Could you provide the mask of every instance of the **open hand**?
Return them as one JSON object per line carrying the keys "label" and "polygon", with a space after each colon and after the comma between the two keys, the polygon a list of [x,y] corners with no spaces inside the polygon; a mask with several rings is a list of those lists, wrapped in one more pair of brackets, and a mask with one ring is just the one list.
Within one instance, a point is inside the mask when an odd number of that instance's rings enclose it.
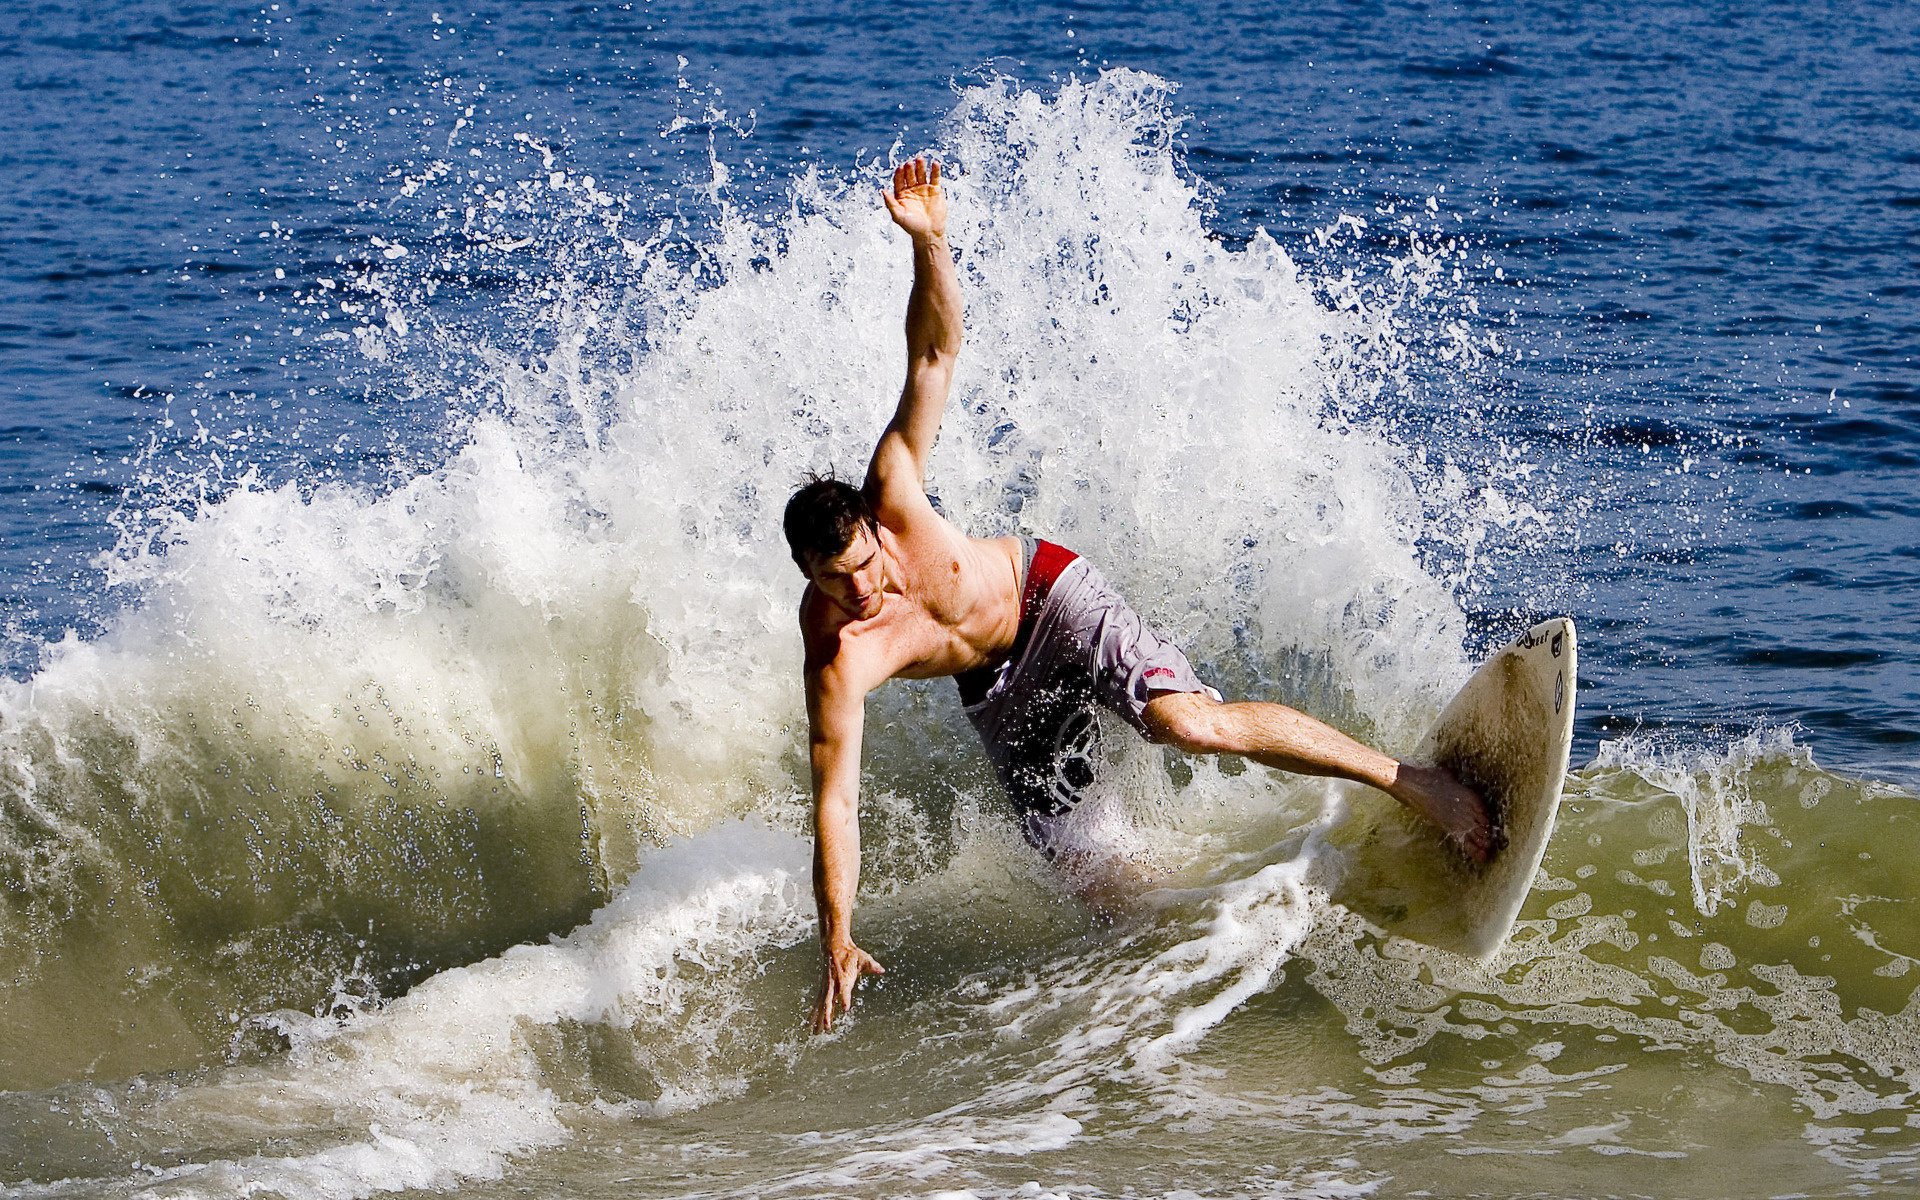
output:
{"label": "open hand", "polygon": [[850,1011],[858,981],[863,974],[885,974],[884,968],[874,958],[849,941],[838,946],[826,948],[820,995],[810,1021],[813,1031],[819,1033],[829,1031],[836,1014]]}
{"label": "open hand", "polygon": [[947,214],[947,200],[940,185],[941,171],[939,162],[916,157],[895,168],[890,188],[882,188],[883,199],[893,220],[916,239],[944,236]]}

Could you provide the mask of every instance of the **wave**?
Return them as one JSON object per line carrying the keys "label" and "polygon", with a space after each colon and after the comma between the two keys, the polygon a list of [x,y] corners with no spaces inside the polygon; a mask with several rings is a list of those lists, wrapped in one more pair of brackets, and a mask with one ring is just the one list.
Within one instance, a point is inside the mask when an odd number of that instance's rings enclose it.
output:
{"label": "wave", "polygon": [[[807,472],[862,463],[896,391],[907,271],[866,178],[799,174],[780,213],[735,209],[715,159],[710,229],[630,228],[621,199],[522,137],[523,186],[479,193],[447,163],[408,175],[401,191],[467,224],[384,239],[371,267],[317,299],[351,329],[338,340],[419,395],[447,397],[458,438],[382,486],[316,482],[221,466],[152,495],[106,568],[131,598],[96,639],[47,645],[31,678],[0,686],[0,957],[9,1022],[0,1044],[0,1114],[16,1130],[15,1193],[356,1195],[490,1178],[603,1122],[664,1122],[785,1088],[845,1095],[862,1136],[736,1170],[737,1192],[810,1192],[1058,1149],[1121,1106],[1185,1122],[1225,1109],[1196,1062],[1248,1008],[1279,1005],[1291,1023],[1330,1008],[1376,1078],[1376,1104],[1272,1102],[1286,1123],[1469,1119],[1423,1090],[1422,1072],[1480,1074],[1495,1045],[1538,1061],[1515,1097],[1608,1073],[1621,1040],[1727,1063],[1823,1119],[1899,1108],[1920,1072],[1900,908],[1914,892],[1904,793],[1824,771],[1787,732],[1762,731],[1713,749],[1612,742],[1574,780],[1540,881],[1510,948],[1485,969],[1379,937],[1320,891],[1310,832],[1340,809],[1341,789],[1221,762],[1175,763],[1125,741],[1086,811],[1149,884],[1138,911],[1109,928],[1069,899],[1010,829],[947,688],[894,684],[870,703],[862,941],[893,968],[845,1033],[803,1042],[799,1024],[816,970],[807,885],[797,591],[775,518]],[[1461,591],[1514,538],[1551,536],[1552,485],[1494,449],[1480,461],[1413,446],[1421,379],[1482,352],[1446,288],[1458,246],[1410,224],[1391,251],[1356,216],[1321,233],[1320,261],[1354,255],[1338,275],[1304,268],[1266,234],[1230,247],[1209,233],[1205,186],[1184,170],[1167,82],[1119,70],[1038,93],[998,79],[964,90],[943,134],[970,327],[931,480],[941,506],[977,534],[1037,532],[1086,552],[1225,689],[1295,702],[1391,749],[1408,749],[1467,670]],[[522,277],[515,299],[479,332],[443,317],[458,280]],[[919,1085],[909,1103],[853,1086],[877,1044]]]}
{"label": "wave", "polygon": [[1372,938],[1357,920],[1324,922],[1301,952],[1313,965],[1312,985],[1336,1003],[1372,1062],[1401,1061],[1442,1038],[1495,1058],[1498,1046],[1545,1037],[1556,1072],[1618,1061],[1617,1042],[1711,1060],[1779,1090],[1800,1111],[1820,1121],[1855,1120],[1910,1107],[1920,1075],[1920,997],[1909,974],[1918,961],[1901,948],[1916,883],[1910,792],[1826,771],[1787,729],[1761,729],[1715,749],[1663,746],[1638,738],[1604,744],[1595,761],[1571,779],[1556,833],[1512,941],[1485,969]]}
{"label": "wave", "polygon": [[[730,206],[716,159],[710,230],[629,229],[608,191],[521,136],[522,187],[483,192],[457,236],[392,234],[365,268],[304,296],[306,319],[410,391],[461,405],[456,442],[386,486],[286,480],[221,459],[130,504],[105,581],[129,599],[98,638],[48,644],[32,677],[0,687],[0,868],[8,884],[0,937],[18,1029],[0,1041],[1,1077],[21,1084],[194,1061],[232,1040],[231,1012],[317,1005],[343,984],[379,995],[588,917],[649,846],[754,812],[778,816],[801,791],[796,579],[775,531],[787,490],[812,469],[858,469],[896,391],[907,271],[868,183],[808,172],[793,180],[785,212],[760,217]],[[1168,83],[1121,70],[1040,95],[999,79],[963,92],[945,132],[969,339],[931,477],[940,503],[977,533],[1044,532],[1092,556],[1223,681],[1289,697],[1388,741],[1405,740],[1462,671],[1460,607],[1428,566],[1465,493],[1376,424],[1354,417],[1418,370],[1399,329],[1440,286],[1448,253],[1419,241],[1373,285],[1308,275],[1268,236],[1232,250],[1210,236],[1203,188],[1181,167]],[[918,796],[955,769],[979,787],[978,753],[936,692],[909,686],[878,699],[875,787]],[[527,280],[491,334],[447,319],[460,279],[517,274]],[[471,183],[444,162],[406,177],[403,197],[456,212]],[[1525,505],[1479,486],[1472,506],[1511,524]],[[538,336],[509,336],[516,312]]]}
{"label": "wave", "polygon": [[[709,1180],[715,1195],[887,1190],[887,1180],[973,1177],[983,1163],[1050,1154],[1103,1128],[1263,1117],[1295,1130],[1475,1129],[1484,1094],[1520,1110],[1581,1087],[1635,1088],[1625,1063],[1652,1053],[1729,1067],[1777,1097],[1746,1117],[1793,1134],[1905,1112],[1920,1068],[1909,958],[1897,950],[1914,859],[1899,839],[1914,797],[1823,772],[1784,732],[1740,738],[1691,774],[1663,773],[1679,751],[1616,743],[1577,776],[1540,881],[1511,944],[1486,967],[1376,934],[1318,889],[1302,816],[1338,805],[1341,785],[1201,772],[1174,797],[1187,815],[1178,828],[1151,826],[1160,885],[1114,926],[1094,919],[983,805],[956,809],[939,863],[881,889],[862,906],[862,939],[891,969],[832,1037],[808,1038],[802,1024],[816,971],[804,835],[753,819],[727,822],[645,854],[631,882],[574,933],[437,975],[398,1000],[313,1016],[280,1012],[248,1021],[282,1047],[258,1065],[211,1068],[177,1086],[133,1097],[86,1087],[5,1113],[39,1154],[18,1173],[69,1182],[15,1188],[16,1194],[224,1195],[266,1186],[283,1195],[332,1198],[501,1177],[513,1164],[606,1128],[619,1143],[653,1147],[648,1128],[679,1121],[658,1152],[679,1163],[711,1110],[755,1103],[817,1127],[807,1096],[840,1096],[832,1122],[858,1135],[820,1135]],[[1373,1077],[1369,1094],[1221,1095],[1218,1065],[1261,1040],[1321,1037],[1325,1010]],[[1745,880],[1707,913],[1691,906],[1695,814],[1716,777],[1757,845]],[[61,1157],[75,1115],[116,1131],[115,1147]],[[926,809],[892,797],[882,820],[930,836]],[[1816,852],[1795,843],[1814,830],[1829,844]],[[892,1085],[871,1088],[877,1057]],[[1532,1063],[1489,1076],[1486,1063]]]}

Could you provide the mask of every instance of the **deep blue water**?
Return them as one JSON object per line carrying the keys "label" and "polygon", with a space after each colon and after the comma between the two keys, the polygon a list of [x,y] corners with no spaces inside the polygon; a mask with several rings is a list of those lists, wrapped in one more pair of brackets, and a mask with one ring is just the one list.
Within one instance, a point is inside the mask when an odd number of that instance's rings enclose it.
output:
{"label": "deep blue water", "polygon": [[[1919,744],[1920,509],[1911,484],[1920,446],[1920,60],[1911,5],[1553,5],[1511,11],[1447,5],[841,5],[177,5],[18,4],[0,35],[0,238],[0,587],[12,674],[30,674],[41,644],[71,625],[86,634],[121,603],[91,561],[114,542],[113,514],[139,512],[158,475],[220,483],[257,464],[272,479],[385,478],[432,466],[446,407],[366,371],[308,329],[296,296],[374,253],[369,238],[430,219],[396,199],[393,173],[416,168],[463,110],[494,145],[528,132],[645,208],[693,214],[711,133],[743,204],[774,204],[802,162],[841,175],[893,146],[934,143],[956,81],[990,68],[1034,85],[1115,65],[1151,71],[1179,84],[1189,169],[1213,189],[1213,227],[1231,243],[1263,225],[1303,262],[1319,253],[1311,232],[1340,216],[1423,210],[1473,243],[1462,286],[1519,354],[1461,379],[1431,372],[1408,401],[1434,440],[1504,438],[1522,458],[1567,466],[1562,497],[1591,497],[1545,547],[1520,547],[1467,598],[1490,637],[1530,611],[1572,610],[1585,627],[1582,750],[1616,730],[1671,729],[1688,739],[1789,722],[1827,762],[1912,778]],[[506,277],[447,292],[448,320],[505,321],[488,296],[515,287]],[[662,136],[676,116],[701,118],[710,106],[728,115]],[[1497,423],[1464,419],[1466,399],[1491,402]]]}

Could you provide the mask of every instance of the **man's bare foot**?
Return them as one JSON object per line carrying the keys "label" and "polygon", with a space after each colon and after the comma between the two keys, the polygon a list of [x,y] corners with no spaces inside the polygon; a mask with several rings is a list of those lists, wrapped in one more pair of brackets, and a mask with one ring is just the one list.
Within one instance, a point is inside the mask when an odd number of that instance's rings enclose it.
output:
{"label": "man's bare foot", "polygon": [[1476,863],[1485,864],[1503,841],[1492,825],[1488,807],[1480,796],[1443,769],[1402,762],[1389,792],[1394,797],[1441,828],[1450,842]]}

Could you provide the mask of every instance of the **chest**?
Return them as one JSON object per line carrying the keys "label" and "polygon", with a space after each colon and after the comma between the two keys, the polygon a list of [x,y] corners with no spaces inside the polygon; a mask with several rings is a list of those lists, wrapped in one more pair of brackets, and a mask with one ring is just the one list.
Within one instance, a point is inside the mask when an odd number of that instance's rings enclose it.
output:
{"label": "chest", "polygon": [[970,664],[977,656],[975,648],[953,618],[922,597],[889,596],[887,612],[859,635],[885,643],[885,656],[896,665],[894,675],[909,678],[923,678],[947,675]]}

